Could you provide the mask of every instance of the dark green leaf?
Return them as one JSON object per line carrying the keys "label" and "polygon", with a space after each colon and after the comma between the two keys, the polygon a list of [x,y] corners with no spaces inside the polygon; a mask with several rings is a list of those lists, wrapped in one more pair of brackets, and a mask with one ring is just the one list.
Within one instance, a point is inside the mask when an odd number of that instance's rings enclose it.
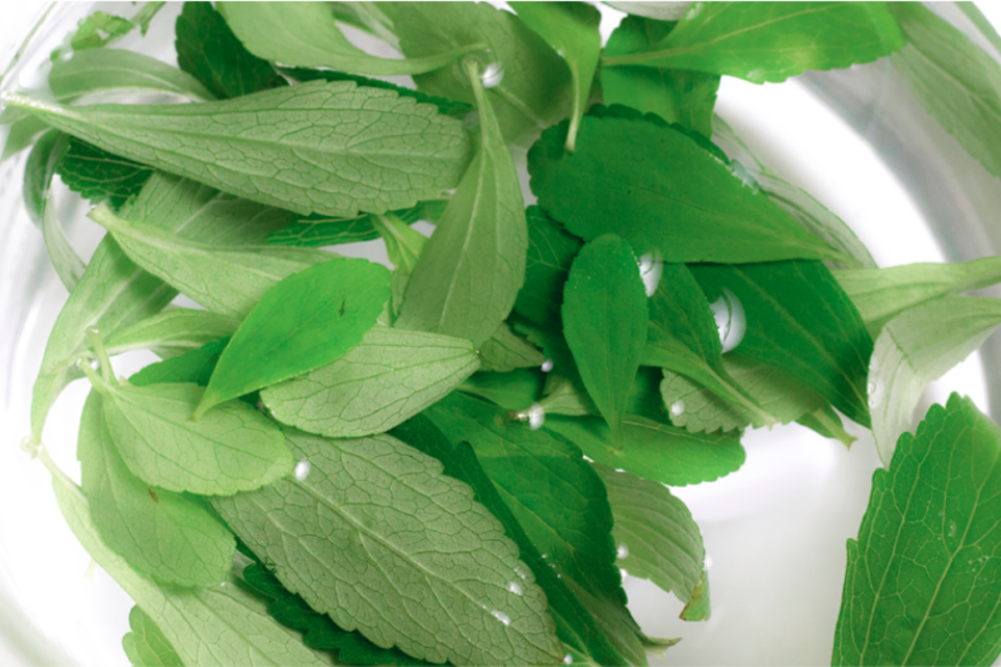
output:
{"label": "dark green leaf", "polygon": [[117,210],[130,198],[138,193],[151,176],[153,169],[128,159],[113,154],[75,137],[70,137],[68,148],[56,166],[56,170],[64,183],[73,191],[97,204],[106,201],[113,208]]}
{"label": "dark green leaf", "polygon": [[366,332],[373,327],[389,295],[389,272],[382,266],[363,259],[336,258],[307,268],[282,279],[265,293],[240,326],[221,358],[195,414],[196,419],[217,404],[327,365],[339,359],[360,343]]}
{"label": "dark green leaf", "polygon": [[[267,240],[268,244],[319,247],[373,240],[379,238],[379,233],[373,223],[373,214],[361,214],[347,218],[333,218],[315,215],[298,218],[294,223],[268,236]],[[438,221],[446,206],[448,200],[439,199],[422,202],[411,208],[391,212],[408,224],[423,220]]]}
{"label": "dark green leaf", "polygon": [[147,616],[137,604],[130,612],[129,617],[130,632],[125,634],[122,639],[122,646],[133,667],[182,667],[182,662],[168,640],[148,615]]}
{"label": "dark green leaf", "polygon": [[484,398],[509,411],[520,411],[528,409],[540,396],[545,377],[539,370],[522,368],[509,372],[476,372],[458,388],[463,391]]}
{"label": "dark green leaf", "polygon": [[635,256],[628,243],[611,233],[586,244],[574,261],[564,291],[562,311],[564,334],[588,393],[612,430],[613,436],[618,436],[632,383],[638,369],[646,342],[649,315],[646,297]]}
{"label": "dark green leaf", "polygon": [[866,394],[867,365],[872,351],[872,341],[857,310],[823,263],[814,261],[789,261],[736,266],[702,265],[691,268],[710,301],[726,295],[726,289],[741,303],[746,317],[746,333],[737,348],[745,358],[775,366],[822,396],[848,417],[867,427],[870,422]]}
{"label": "dark green leaf", "polygon": [[568,276],[573,259],[583,245],[580,239],[569,234],[536,206],[531,206],[526,211],[529,240],[526,262],[526,273],[525,284],[519,292],[514,308],[517,313],[527,318],[535,324],[547,328],[559,327],[564,285]]}
{"label": "dark green leaf", "polygon": [[[600,71],[604,103],[609,104],[622,104],[645,113],[654,113],[670,123],[676,123],[707,138],[713,136],[713,111],[720,79],[718,75],[684,69],[674,69],[632,66],[606,67]],[[606,57],[644,52],[659,42],[676,24],[637,16],[627,16],[611,34],[604,52]]]}
{"label": "dark green leaf", "polygon": [[582,123],[576,153],[564,151],[566,122],[547,130],[529,152],[532,191],[539,197],[539,206],[571,232],[589,240],[611,231],[628,240],[639,255],[657,249],[667,262],[757,262],[798,257],[840,259],[841,255],[807,232],[761,192],[753,190],[720,159],[718,149],[652,119],[622,117],[622,107],[605,111],[606,117],[586,116]]}
{"label": "dark green leaf", "polygon": [[192,75],[219,99],[229,99],[276,87],[288,85],[271,64],[251,54],[236,37],[223,18],[212,6],[211,2],[186,2],[176,22],[176,38],[175,45],[179,67]]}
{"label": "dark green leaf", "polygon": [[148,365],[128,378],[132,386],[141,387],[164,383],[193,383],[203,387],[207,385],[222,353],[231,339],[227,337],[206,344],[201,347],[172,358]]}
{"label": "dark green leaf", "polygon": [[904,39],[885,3],[800,2],[796,3],[755,2],[751,3],[695,3],[668,35],[643,53],[604,58],[603,66],[634,65],[692,70],[740,77],[756,83],[779,82],[808,70],[844,68],[857,63],[867,63],[903,47]]}
{"label": "dark green leaf", "polygon": [[1001,429],[977,410],[971,400],[952,394],[946,407],[932,406],[915,434],[902,434],[888,470],[875,470],[869,504],[856,540],[848,540],[848,564],[832,659],[832,665],[992,665],[1001,651],[1001,611],[997,602],[1001,594],[1001,495],[997,491],[1001,486]]}

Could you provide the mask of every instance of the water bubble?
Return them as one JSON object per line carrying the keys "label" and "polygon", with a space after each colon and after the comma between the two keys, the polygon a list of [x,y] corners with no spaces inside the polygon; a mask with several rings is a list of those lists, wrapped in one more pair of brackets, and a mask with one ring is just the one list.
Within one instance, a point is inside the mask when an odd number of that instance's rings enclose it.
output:
{"label": "water bubble", "polygon": [[540,403],[533,403],[527,411],[523,411],[516,414],[515,418],[523,422],[528,422],[531,430],[536,430],[542,426],[545,420],[545,409]]}
{"label": "water bubble", "polygon": [[504,77],[504,67],[502,62],[498,61],[492,61],[482,71],[480,75],[481,82],[484,88],[488,89],[496,86],[501,83]]}
{"label": "water bubble", "polygon": [[519,568],[515,568],[515,572],[522,580],[526,580],[527,574]]}
{"label": "water bubble", "polygon": [[545,553],[543,553],[542,556],[543,559],[547,559],[549,558],[549,554]]}
{"label": "water bubble", "polygon": [[870,380],[867,384],[867,390],[868,396],[867,401],[870,409],[875,409],[882,403],[885,392],[883,383],[877,380]]}
{"label": "water bubble", "polygon": [[507,587],[508,591],[520,597],[523,593],[522,587],[516,582],[513,581],[509,582]]}
{"label": "water bubble", "polygon": [[955,537],[957,530],[957,525],[955,521],[950,521],[948,529],[947,537]]}
{"label": "water bubble", "polygon": [[644,285],[646,295],[651,298],[656,291],[661,279],[663,272],[663,257],[658,250],[654,250],[641,256],[638,261],[640,275]]}
{"label": "water bubble", "polygon": [[89,327],[86,329],[86,333],[95,336],[101,336],[103,331],[97,327]]}
{"label": "water bubble", "polygon": [[728,289],[724,288],[723,293],[711,306],[719,333],[723,353],[728,352],[738,346],[744,337],[746,326],[746,316],[742,304],[737,296]]}
{"label": "water bubble", "polygon": [[563,660],[563,664],[568,665],[572,664],[573,660],[572,654],[568,653],[564,656]]}
{"label": "water bubble", "polygon": [[541,366],[541,371],[545,373],[549,373],[553,368],[553,359],[546,359]]}
{"label": "water bubble", "polygon": [[510,625],[511,621],[510,617],[504,613],[496,610],[491,611],[491,613],[494,617],[506,626]]}
{"label": "water bubble", "polygon": [[294,475],[297,481],[304,481],[310,473],[311,465],[309,461],[304,459],[297,463],[294,469]]}
{"label": "water bubble", "polygon": [[685,412],[685,406],[684,401],[679,399],[673,402],[670,407],[670,412],[671,416],[677,417],[681,415]]}
{"label": "water bubble", "polygon": [[617,558],[621,560],[627,558],[629,555],[629,547],[625,544],[619,544],[617,548]]}

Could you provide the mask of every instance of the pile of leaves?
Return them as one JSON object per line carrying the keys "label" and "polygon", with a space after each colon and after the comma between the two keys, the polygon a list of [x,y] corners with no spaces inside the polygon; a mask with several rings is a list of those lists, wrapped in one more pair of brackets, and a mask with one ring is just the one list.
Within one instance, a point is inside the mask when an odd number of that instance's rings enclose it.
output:
{"label": "pile of leaves", "polygon": [[[990,173],[1000,177],[1001,68],[970,39],[917,3],[622,3],[630,12],[602,46],[599,9],[584,3],[511,3],[514,13],[472,3],[186,3],[176,23],[177,68],[113,44],[139,27],[144,34],[161,4],[149,3],[132,20],[95,12],[52,58],[46,99],[11,93],[0,121],[11,125],[5,157],[29,147],[23,197],[69,296],[50,335],[32,398],[33,443],[52,473],[61,509],[82,544],[136,601],[123,645],[134,665],[551,664],[641,665],[675,641],[646,636],[629,612],[620,567],[678,596],[689,622],[710,617],[709,585],[701,536],[687,508],[667,488],[712,481],[741,468],[744,430],[795,422],[850,445],[843,417],[872,430],[883,461],[857,541],[851,540],[834,664],[990,664],[1001,653],[1000,429],[964,398],[933,407],[912,436],[913,414],[923,388],[973,351],[1001,321],[1001,302],[963,293],[1001,281],[1001,259],[880,269],[844,222],[758,161],[712,110],[722,75],[775,84],[797,74],[889,58],[927,108]],[[63,387],[83,377],[92,385],[79,433],[80,486],[56,469],[40,443],[46,416]],[[108,232],[88,262],[82,262],[63,233],[50,190],[55,177],[95,205],[89,217]],[[141,348],[163,358],[128,378],[115,377],[109,357]],[[393,268],[336,253],[338,245],[382,238]],[[398,50],[403,59],[376,58],[347,41],[342,24]],[[91,105],[87,97],[137,94],[178,97],[179,104]],[[533,205],[526,206],[515,157],[526,150]],[[963,8],[991,41],[998,38],[973,7]],[[411,74],[415,89],[372,78]],[[410,226],[421,220],[435,224],[429,239]],[[179,293],[202,308],[173,307]]]}

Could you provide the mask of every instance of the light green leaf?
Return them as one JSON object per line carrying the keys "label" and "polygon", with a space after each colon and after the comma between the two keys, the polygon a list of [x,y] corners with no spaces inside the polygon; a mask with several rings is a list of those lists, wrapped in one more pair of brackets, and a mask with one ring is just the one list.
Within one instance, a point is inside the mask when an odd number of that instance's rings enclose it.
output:
{"label": "light green leaf", "polygon": [[615,235],[608,234],[586,244],[574,261],[565,287],[562,314],[565,336],[588,393],[611,428],[613,436],[618,437],[630,390],[646,344],[649,315],[646,294],[635,257],[628,243]]}
{"label": "light green leaf", "polygon": [[602,66],[635,65],[693,70],[739,77],[756,83],[779,82],[808,70],[844,68],[853,64],[870,62],[899,49],[904,45],[904,38],[885,3],[802,2],[798,3],[719,3],[695,2],[677,25],[663,40],[644,53],[606,57]]}
{"label": "light green leaf", "polygon": [[359,74],[378,76],[417,74],[441,68],[465,54],[486,47],[483,43],[471,44],[445,52],[440,49],[436,55],[400,60],[372,56],[350,43],[337,26],[334,15],[328,4],[312,2],[221,2],[217,4],[231,29],[250,52],[263,59],[288,65],[307,67],[324,67]]}
{"label": "light green leaf", "polygon": [[210,311],[182,308],[173,308],[144,319],[134,324],[115,332],[104,341],[105,349],[110,356],[140,349],[151,349],[162,358],[178,355],[189,350],[197,349],[210,342],[233,334],[240,325],[239,321]]}
{"label": "light green leaf", "polygon": [[545,613],[545,598],[497,520],[475,500],[469,486],[442,475],[441,463],[385,434],[361,439],[325,439],[291,431],[286,434],[296,459],[309,461],[309,473],[301,480],[282,480],[251,493],[213,500],[213,505],[247,545],[269,563],[286,588],[301,595],[314,609],[328,614],[344,631],[358,630],[380,647],[395,645],[414,656],[436,662],[460,664],[555,664],[564,656],[551,620]]}
{"label": "light green leaf", "polygon": [[[28,114],[20,117],[12,123],[3,145],[3,150],[0,154],[0,162],[5,161],[9,158],[32,145],[38,136],[49,129],[49,124],[34,115]],[[8,106],[4,111],[23,111]]]}
{"label": "light green leaf", "polygon": [[439,115],[436,108],[379,88],[361,88],[350,82],[314,82],[269,90],[226,101],[171,105],[122,105],[66,107],[40,102],[20,95],[10,95],[7,104],[28,109],[57,128],[120,156],[189,178],[260,203],[282,207],[305,215],[315,212],[338,216],[353,216],[359,209],[377,213],[412,206],[419,200],[438,197],[443,189],[455,186],[469,161],[470,140],[460,121]]}
{"label": "light green leaf", "polygon": [[595,7],[583,2],[511,2],[511,6],[526,25],[542,37],[566,62],[570,69],[574,94],[573,108],[566,146],[569,151],[575,150],[575,141],[580,121],[585,111],[595,73],[601,54],[601,36],[599,29],[601,14]]}
{"label": "light green leaf", "polygon": [[626,570],[631,576],[648,579],[666,592],[672,592],[685,605],[691,601],[702,578],[705,552],[700,531],[684,503],[672,495],[666,486],[595,463],[593,466],[605,484],[615,520],[613,532],[618,548],[618,566]]}
{"label": "light green leaf", "polygon": [[467,62],[468,75],[476,95],[481,125],[481,143],[473,161],[447,206],[410,277],[396,327],[446,334],[470,340],[478,347],[489,339],[509,314],[524,280],[527,245],[527,229],[523,201],[517,173],[489,102],[484,93],[475,64]]}
{"label": "light green leaf", "polygon": [[541,366],[545,361],[545,356],[532,345],[512,331],[509,325],[502,323],[493,336],[480,347],[481,370],[486,371],[509,372],[518,368],[525,368]]}
{"label": "light green leaf", "polygon": [[603,3],[631,15],[664,21],[678,21],[683,17],[693,2],[681,1],[676,2],[670,1],[626,1],[613,1]]}
{"label": "light green leaf", "polygon": [[122,646],[133,667],[182,667],[181,661],[168,640],[148,615],[144,613],[137,604],[130,612],[129,617],[130,632],[125,634],[122,639]]}
{"label": "light green leaf", "polygon": [[408,331],[377,326],[368,332],[360,344],[337,361],[307,374],[270,387],[261,392],[261,398],[277,420],[306,431],[332,437],[355,437],[385,432],[441,399],[477,369],[480,364],[470,342],[438,334]]}
{"label": "light green leaf", "polygon": [[959,263],[920,263],[874,270],[869,269],[833,271],[833,275],[855,305],[873,337],[889,321],[909,309],[949,295],[955,295],[980,289],[1001,282],[1001,257],[986,257],[980,259]]}
{"label": "light green leaf", "polygon": [[144,222],[126,220],[118,217],[102,204],[90,212],[90,217],[110,231],[121,248],[132,261],[210,310],[237,319],[244,319],[266,292],[285,277],[321,263],[341,258],[335,254],[305,248],[261,246],[227,247],[218,244],[188,240]]}
{"label": "light green leaf", "polygon": [[1001,300],[977,297],[944,297],[906,311],[889,322],[880,333],[870,361],[869,399],[872,415],[872,429],[880,457],[885,465],[890,462],[895,444],[901,434],[912,427],[914,411],[927,384],[945,373],[979,347],[1001,322]]}
{"label": "light green leaf", "polygon": [[57,59],[52,65],[47,82],[57,102],[75,101],[85,95],[110,92],[134,94],[138,92],[157,93],[171,93],[196,101],[206,101],[214,99],[212,94],[198,81],[189,74],[149,56],[131,51],[118,49],[90,49],[74,53],[69,60]]}
{"label": "light green leaf", "polygon": [[291,667],[322,667],[327,664],[269,616],[263,603],[244,591],[232,577],[223,587],[184,589],[160,586],[133,569],[103,543],[90,517],[87,502],[69,479],[53,476],[53,486],[61,511],[76,536],[98,564],[113,577],[153,621],[176,652],[182,664],[209,667],[228,667],[232,665],[281,665]]}
{"label": "light green leaf", "polygon": [[841,607],[835,635],[832,665],[992,665],[1001,651],[1001,530],[1001,495],[996,491],[1001,485],[1001,429],[978,411],[970,400],[953,393],[945,408],[934,404],[915,433],[901,436],[888,470],[875,471],[869,503],[856,540],[848,540],[848,561]]}
{"label": "light green leaf", "polygon": [[92,519],[107,546],[121,556],[133,567],[159,581],[184,586],[215,586],[226,580],[236,548],[234,537],[214,514],[196,501],[164,489],[151,487],[133,475],[118,452],[103,418],[101,395],[93,389],[84,406],[78,440],[77,456],[81,463],[82,490],[89,501]]}
{"label": "light green leaf", "polygon": [[[29,157],[29,163],[26,167],[25,180],[35,181],[29,175],[37,168],[32,162],[44,162],[44,172],[41,176],[45,183],[33,192],[41,196],[41,229],[47,253],[61,281],[68,291],[72,292],[85,271],[86,266],[74,249],[65,234],[58,216],[52,194],[49,187],[56,164],[64,152],[68,137],[64,134],[53,131],[43,136],[36,145]],[[30,201],[31,193],[26,191],[26,202]],[[28,203],[27,207],[30,215],[34,207]],[[32,186],[37,183],[25,183]]]}
{"label": "light green leaf", "polygon": [[43,224],[46,202],[51,188],[52,178],[55,173],[57,164],[67,149],[68,136],[58,131],[50,131],[39,138],[28,157],[24,171],[22,191],[25,208],[33,223],[41,229]]}
{"label": "light green leaf", "polygon": [[1001,177],[1001,65],[957,29],[917,2],[890,3],[891,9],[907,39],[907,45],[890,59],[893,65],[902,75],[924,108],[991,174]]}
{"label": "light green leaf", "polygon": [[284,278],[268,290],[248,314],[222,355],[194,416],[196,420],[214,405],[327,365],[342,357],[362,341],[364,334],[373,327],[389,295],[389,273],[384,266],[362,259],[336,258],[306,268]]}

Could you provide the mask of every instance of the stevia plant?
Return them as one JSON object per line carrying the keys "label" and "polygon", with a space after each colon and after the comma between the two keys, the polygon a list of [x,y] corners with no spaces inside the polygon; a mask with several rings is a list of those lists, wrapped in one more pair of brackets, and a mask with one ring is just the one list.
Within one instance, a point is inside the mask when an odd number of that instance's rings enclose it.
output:
{"label": "stevia plant", "polygon": [[[999,260],[880,268],[844,222],[759,162],[712,110],[722,75],[775,84],[795,75],[889,58],[927,109],[990,174],[1001,175],[1001,67],[965,35],[918,3],[619,3],[629,12],[603,44],[600,9],[586,3],[511,3],[513,12],[473,3],[185,3],[176,23],[177,67],[115,46],[117,39],[156,20],[162,3],[146,3],[130,19],[96,11],[53,54],[46,92],[6,90],[4,159],[25,149],[24,201],[69,296],[50,334],[33,392],[31,450],[50,468],[60,510],[83,546],[135,601],[122,647],[134,665],[642,664],[678,640],[646,636],[629,611],[620,565],[680,598],[687,622],[710,618],[710,585],[699,527],[669,487],[709,482],[741,468],[745,430],[796,422],[849,445],[844,417],[872,431],[882,460],[857,540],[852,539],[831,664],[991,664],[1001,653],[1000,429],[963,397],[932,407],[912,435],[914,411],[924,387],[967,356],[1001,323],[999,301],[962,294],[1001,282]],[[53,464],[40,437],[59,392],[77,380],[91,383],[76,447],[82,470],[79,485]],[[64,235],[51,190],[55,177],[93,205],[88,217],[107,232],[92,257],[83,262]],[[336,253],[338,245],[382,238],[393,269]],[[110,357],[142,348],[162,358],[127,378],[115,376]],[[745,312],[747,330],[736,344],[713,319],[719,308]],[[95,93],[110,99],[137,94],[174,95],[177,104],[86,104]],[[377,58],[346,39],[344,24],[403,55]],[[974,6],[962,6],[986,40],[1001,42]],[[412,75],[414,88],[368,77]],[[523,166],[530,174],[531,206],[518,178]],[[411,226],[421,219],[435,224],[429,239]],[[199,308],[171,306],[181,293]]]}

